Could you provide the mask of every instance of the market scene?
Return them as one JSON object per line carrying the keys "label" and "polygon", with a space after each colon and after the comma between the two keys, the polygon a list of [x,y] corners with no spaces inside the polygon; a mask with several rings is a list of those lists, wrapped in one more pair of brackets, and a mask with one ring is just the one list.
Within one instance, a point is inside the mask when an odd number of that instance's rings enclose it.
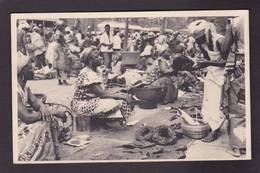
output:
{"label": "market scene", "polygon": [[245,86],[244,21],[243,17],[232,16],[230,17],[178,17],[144,18],[93,18],[23,19],[17,20],[17,53],[15,58],[17,65],[17,85],[18,115],[18,161],[57,161],[138,160],[172,160],[176,159],[189,160],[228,160],[246,158],[246,127]]}

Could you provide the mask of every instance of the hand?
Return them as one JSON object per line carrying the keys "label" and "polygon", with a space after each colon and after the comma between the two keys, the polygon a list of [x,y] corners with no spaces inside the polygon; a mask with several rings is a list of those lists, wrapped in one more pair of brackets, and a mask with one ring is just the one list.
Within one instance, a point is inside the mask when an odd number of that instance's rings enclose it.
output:
{"label": "hand", "polygon": [[209,62],[205,61],[201,62],[198,62],[194,67],[193,65],[192,69],[195,70],[208,67],[210,65]]}
{"label": "hand", "polygon": [[133,104],[134,102],[134,98],[132,96],[128,95],[127,96],[125,100],[129,105]]}
{"label": "hand", "polygon": [[42,104],[40,107],[40,110],[39,110],[41,114],[42,120],[45,121],[52,121],[53,119],[53,118],[49,111],[46,107],[46,106]]}
{"label": "hand", "polygon": [[235,78],[239,78],[242,74],[243,76],[243,74],[242,70],[238,67],[234,68],[234,72],[233,70],[234,76]]}

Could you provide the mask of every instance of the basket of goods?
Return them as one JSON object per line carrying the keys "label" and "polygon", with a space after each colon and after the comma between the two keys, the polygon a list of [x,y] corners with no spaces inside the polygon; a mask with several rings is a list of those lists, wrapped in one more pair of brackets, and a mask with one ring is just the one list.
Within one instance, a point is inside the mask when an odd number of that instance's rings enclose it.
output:
{"label": "basket of goods", "polygon": [[196,139],[201,139],[207,136],[210,131],[210,127],[209,127],[208,123],[204,122],[200,116],[200,114],[196,107],[194,110],[196,110],[197,114],[196,112],[195,117],[191,117],[190,115],[183,111],[181,111],[181,115],[183,119],[183,121],[182,126],[181,124],[183,134],[191,138]]}

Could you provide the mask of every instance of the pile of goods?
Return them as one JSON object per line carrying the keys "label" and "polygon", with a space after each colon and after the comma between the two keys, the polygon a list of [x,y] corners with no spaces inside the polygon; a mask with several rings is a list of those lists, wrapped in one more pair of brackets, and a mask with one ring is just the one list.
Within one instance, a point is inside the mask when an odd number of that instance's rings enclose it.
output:
{"label": "pile of goods", "polygon": [[153,142],[159,145],[168,145],[175,144],[177,140],[177,136],[174,130],[171,126],[162,125],[157,127],[156,128],[148,126],[141,127],[136,133],[136,140],[140,141],[144,140],[148,141]]}

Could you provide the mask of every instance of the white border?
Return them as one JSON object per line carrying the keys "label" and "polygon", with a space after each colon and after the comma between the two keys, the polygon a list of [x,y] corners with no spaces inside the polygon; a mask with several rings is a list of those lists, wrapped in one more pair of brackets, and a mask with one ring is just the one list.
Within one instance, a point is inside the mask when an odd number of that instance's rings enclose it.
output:
{"label": "white border", "polygon": [[[16,25],[17,19],[40,19],[47,18],[51,19],[64,18],[122,18],[129,17],[127,18],[146,17],[150,18],[157,17],[207,17],[212,16],[216,17],[227,16],[243,16],[244,18],[245,53],[245,57],[246,95],[246,138],[247,136],[246,147],[247,153],[245,158],[225,159],[217,159],[217,161],[234,160],[251,160],[252,156],[251,145],[251,123],[250,82],[250,67],[249,44],[249,10],[209,10],[205,11],[159,11],[137,12],[98,12],[76,13],[11,13],[11,33],[12,65],[12,101],[13,123],[12,121],[13,129],[13,134],[18,134],[17,115],[17,106],[17,67],[16,63],[17,41],[17,29]],[[188,161],[216,161],[216,159],[193,159],[185,160],[171,159],[149,160],[88,160],[58,161],[42,161],[24,162],[18,161],[17,154],[18,156],[18,145],[14,145],[18,143],[17,135],[13,135],[13,164],[41,164],[46,163],[50,164],[59,163],[103,163],[126,162],[155,162]]]}

